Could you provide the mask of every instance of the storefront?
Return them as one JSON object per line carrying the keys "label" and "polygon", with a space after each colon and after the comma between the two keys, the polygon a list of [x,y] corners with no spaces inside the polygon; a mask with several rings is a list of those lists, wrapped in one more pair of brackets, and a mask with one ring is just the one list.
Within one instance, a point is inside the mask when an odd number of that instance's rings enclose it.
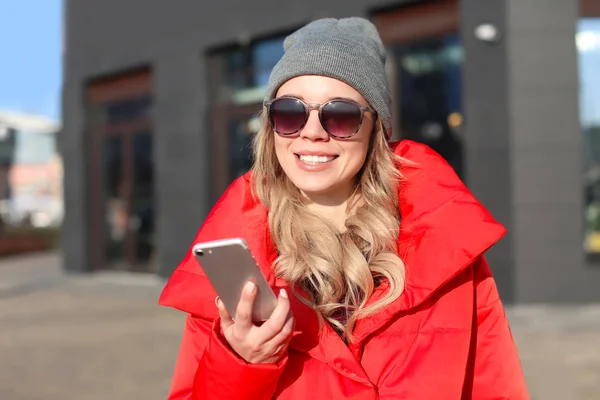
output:
{"label": "storefront", "polygon": [[[86,1],[68,3],[67,17],[64,100],[64,130],[60,141],[65,163],[67,212],[64,228],[65,269],[76,271],[111,269],[157,273],[167,277],[183,255],[212,205],[233,179],[246,172],[251,165],[250,139],[258,129],[258,118],[269,73],[282,54],[284,37],[313,18],[358,15],[370,18],[378,28],[388,51],[388,73],[394,101],[393,138],[423,141],[441,154],[495,217],[508,227],[510,234],[488,254],[501,291],[506,301],[582,301],[596,298],[600,272],[593,258],[600,250],[600,152],[595,151],[600,122],[597,72],[600,68],[600,9],[594,0],[548,3],[543,0],[483,2],[476,0],[385,1],[355,0],[345,2],[344,8],[320,0],[292,1],[263,13],[270,1],[236,1],[236,12],[219,6],[210,12],[195,3],[175,8],[166,4],[112,9],[112,3]],[[98,15],[94,23],[87,23],[86,15]]]}

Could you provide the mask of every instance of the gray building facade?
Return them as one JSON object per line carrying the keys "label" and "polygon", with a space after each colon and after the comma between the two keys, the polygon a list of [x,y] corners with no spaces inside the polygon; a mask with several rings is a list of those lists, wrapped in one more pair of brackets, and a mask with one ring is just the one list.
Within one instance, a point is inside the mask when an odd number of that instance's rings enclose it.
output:
{"label": "gray building facade", "polygon": [[[255,126],[254,114],[260,110],[261,92],[271,67],[282,53],[282,37],[315,18],[358,16],[370,18],[378,27],[389,52],[389,75],[395,102],[394,137],[423,141],[442,153],[481,201],[510,233],[487,254],[505,302],[582,302],[600,300],[600,262],[584,243],[591,241],[589,223],[594,194],[587,194],[582,169],[588,144],[581,132],[581,60],[576,39],[581,19],[600,20],[600,9],[594,1],[532,0],[471,0],[387,1],[381,0],[279,1],[271,0],[200,2],[66,0],[63,105],[63,128],[59,140],[65,171],[65,218],[63,228],[64,269],[73,273],[108,269],[144,270],[167,277],[181,260],[212,205],[230,181],[249,167],[248,142]],[[595,35],[581,41],[593,46]]]}

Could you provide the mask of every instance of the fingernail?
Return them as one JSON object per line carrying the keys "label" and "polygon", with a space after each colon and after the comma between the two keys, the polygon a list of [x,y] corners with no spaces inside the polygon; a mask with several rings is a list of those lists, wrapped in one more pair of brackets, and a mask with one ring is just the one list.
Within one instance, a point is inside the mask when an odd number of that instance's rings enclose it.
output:
{"label": "fingernail", "polygon": [[220,300],[219,296],[216,296],[214,302],[215,300],[215,304],[218,308],[219,306],[219,300]]}
{"label": "fingernail", "polygon": [[288,298],[288,294],[286,290],[287,289],[282,288],[279,293],[281,297],[288,299],[286,298]]}
{"label": "fingernail", "polygon": [[252,282],[248,282],[246,285],[246,290],[247,294],[253,294],[256,289],[256,285]]}

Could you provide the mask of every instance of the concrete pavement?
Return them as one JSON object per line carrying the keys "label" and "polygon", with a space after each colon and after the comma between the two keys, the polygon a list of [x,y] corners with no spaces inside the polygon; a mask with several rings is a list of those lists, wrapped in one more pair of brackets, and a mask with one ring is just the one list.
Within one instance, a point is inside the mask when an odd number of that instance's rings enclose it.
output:
{"label": "concrete pavement", "polygon": [[[60,270],[60,256],[54,253],[0,260],[0,400],[36,400],[165,399],[178,349],[183,319],[181,313],[155,305],[164,281],[153,276],[112,273],[65,277]],[[533,399],[546,400],[600,400],[600,304],[583,307],[551,307],[541,306],[521,307],[507,310]]]}
{"label": "concrete pavement", "polygon": [[0,400],[60,399],[64,400],[165,399],[178,347],[183,320],[181,313],[157,306],[156,301],[161,284],[150,277],[136,277],[106,274],[94,277],[65,277],[61,275],[58,255],[41,255],[27,259],[15,259],[0,263],[0,372]]}

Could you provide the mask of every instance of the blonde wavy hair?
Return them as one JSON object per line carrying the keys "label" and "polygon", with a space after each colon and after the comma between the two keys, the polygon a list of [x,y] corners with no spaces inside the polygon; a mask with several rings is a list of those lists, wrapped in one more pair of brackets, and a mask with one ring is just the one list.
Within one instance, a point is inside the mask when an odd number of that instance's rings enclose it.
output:
{"label": "blonde wavy hair", "polygon": [[[268,223],[271,234],[280,255],[274,265],[275,274],[291,284],[294,290],[301,289],[308,295],[308,300],[296,294],[301,301],[312,307],[340,333],[346,341],[351,341],[353,328],[358,320],[374,313],[396,300],[404,290],[405,267],[397,253],[397,242],[401,217],[399,212],[397,191],[401,177],[398,166],[402,159],[395,155],[385,140],[382,125],[378,120],[371,136],[367,158],[357,177],[357,185],[349,209],[355,209],[345,220],[346,231],[341,234],[332,224],[313,214],[306,208],[306,200],[299,190],[287,177],[279,163],[275,151],[274,138],[275,134],[263,112],[261,128],[253,140],[254,161],[252,172],[254,193],[269,211]],[[375,289],[375,280],[387,279],[390,289],[385,296],[367,307],[366,302]],[[341,312],[345,314],[346,323],[340,322],[334,315]]]}

